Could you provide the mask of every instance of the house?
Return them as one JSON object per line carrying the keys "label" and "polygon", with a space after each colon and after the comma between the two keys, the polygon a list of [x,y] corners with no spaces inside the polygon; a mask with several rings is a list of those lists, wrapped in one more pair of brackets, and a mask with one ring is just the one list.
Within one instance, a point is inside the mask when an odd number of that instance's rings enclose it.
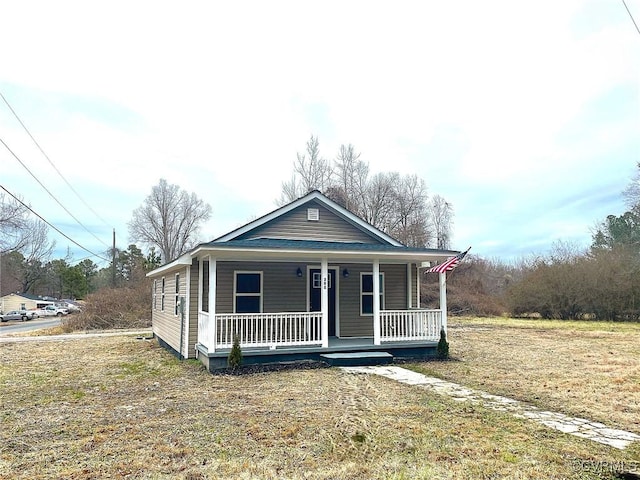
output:
{"label": "house", "polygon": [[41,297],[23,293],[11,293],[0,297],[0,311],[5,312],[13,310],[33,310],[42,308],[48,305],[53,305],[55,302]]}
{"label": "house", "polygon": [[154,334],[160,343],[181,358],[198,358],[211,370],[226,366],[228,354],[237,335],[245,363],[264,363],[324,358],[325,354],[387,353],[396,357],[422,358],[434,355],[441,327],[446,328],[446,274],[440,274],[440,309],[422,309],[419,302],[420,280],[425,265],[438,263],[460,252],[456,251],[407,247],[369,224],[319,192],[314,191],[210,242],[201,244],[181,257],[154,270],[147,275],[152,279],[152,321]]}

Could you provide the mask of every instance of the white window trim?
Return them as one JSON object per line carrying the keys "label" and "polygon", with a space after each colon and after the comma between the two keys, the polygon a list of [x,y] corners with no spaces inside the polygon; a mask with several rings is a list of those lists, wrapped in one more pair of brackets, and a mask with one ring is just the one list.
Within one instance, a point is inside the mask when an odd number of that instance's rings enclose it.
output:
{"label": "white window trim", "polygon": [[[363,276],[368,275],[372,276],[372,282],[373,280],[373,272],[360,272],[360,295],[359,299],[360,307],[360,315],[366,317],[373,316],[373,312],[371,313],[363,313],[363,304],[362,300],[364,295],[373,297],[373,292],[363,292]],[[380,310],[384,310],[385,296],[385,285],[384,272],[380,272],[380,276],[382,280],[380,286]]]}
{"label": "white window trim", "polygon": [[[252,297],[259,296],[259,312],[255,313],[263,313],[263,296],[264,288],[263,275],[263,271],[249,271],[241,270],[239,271],[234,271],[233,280],[233,314],[237,313],[236,310],[236,298],[239,296],[250,296]],[[260,277],[260,294],[252,293],[237,293],[237,274],[258,274]]]}
{"label": "white window trim", "polygon": [[157,310],[157,279],[154,279],[153,281],[152,296],[152,308],[153,310]]}
{"label": "white window trim", "polygon": [[178,308],[180,293],[180,284],[179,286],[180,278],[180,273],[176,273],[174,277],[174,284],[175,282],[174,289],[174,316],[178,317],[179,315],[179,308]]}

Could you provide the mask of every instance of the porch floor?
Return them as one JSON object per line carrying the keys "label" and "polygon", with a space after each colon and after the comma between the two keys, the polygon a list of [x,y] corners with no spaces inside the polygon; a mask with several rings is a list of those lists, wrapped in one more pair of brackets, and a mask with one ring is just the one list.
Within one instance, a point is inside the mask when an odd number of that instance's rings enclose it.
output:
{"label": "porch floor", "polygon": [[[435,357],[438,339],[396,342],[386,342],[381,345],[373,345],[373,338],[347,338],[329,337],[329,347],[313,346],[281,347],[276,349],[262,348],[242,348],[243,364],[249,365],[254,364],[280,363],[302,361],[322,361],[321,355],[331,353],[384,352],[391,354],[394,358],[409,359],[423,359]],[[210,371],[226,368],[230,349],[221,349],[209,353],[205,347],[199,344],[195,346],[199,357]]]}

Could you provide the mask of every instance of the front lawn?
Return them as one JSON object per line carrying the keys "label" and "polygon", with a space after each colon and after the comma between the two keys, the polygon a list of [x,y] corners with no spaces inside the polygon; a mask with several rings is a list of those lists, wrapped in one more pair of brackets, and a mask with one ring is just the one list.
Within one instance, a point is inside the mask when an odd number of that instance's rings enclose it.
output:
{"label": "front lawn", "polygon": [[[129,337],[102,337],[60,342],[32,342],[0,345],[3,361],[0,367],[0,478],[26,479],[150,478],[155,479],[280,478],[294,479],[539,478],[616,478],[613,473],[640,460],[639,447],[621,451],[554,431],[534,423],[444,397],[373,375],[352,375],[338,369],[291,370],[235,376],[209,374],[195,361],[180,362],[154,343]],[[488,332],[490,338],[505,339],[505,352],[494,363],[503,362],[509,348],[516,346],[522,329],[481,330],[472,323],[450,329],[451,353],[463,360],[444,363],[429,362],[415,366],[492,391],[501,383],[477,373],[490,361],[462,342],[488,342],[479,332]],[[539,336],[559,339],[558,358],[580,351],[561,347],[575,337],[541,330]],[[563,357],[561,363],[598,371],[600,354],[598,349],[591,365]],[[528,373],[534,367],[514,361],[509,368],[521,369],[520,384],[537,380]],[[632,415],[619,413],[613,421],[621,428],[633,429]],[[627,348],[625,337],[612,334],[619,348]],[[516,373],[504,376],[507,385],[516,381]],[[538,399],[560,403],[561,397],[548,396]],[[584,408],[569,403],[565,410]],[[509,391],[526,396],[527,389]],[[601,397],[602,405],[611,399]],[[610,400],[615,404],[622,396]]]}

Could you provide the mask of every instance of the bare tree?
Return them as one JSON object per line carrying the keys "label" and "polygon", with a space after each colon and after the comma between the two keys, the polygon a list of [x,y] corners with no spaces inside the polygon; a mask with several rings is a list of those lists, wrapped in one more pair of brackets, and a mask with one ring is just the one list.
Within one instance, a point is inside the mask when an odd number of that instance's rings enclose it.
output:
{"label": "bare tree", "polygon": [[[394,237],[405,245],[421,247],[429,245],[433,236],[429,218],[432,208],[428,203],[427,190],[424,181],[415,175],[400,176],[398,172],[380,172],[370,176],[368,164],[360,159],[361,155],[352,144],[342,145],[332,164],[320,157],[317,137],[312,137],[307,143],[307,155],[298,154],[291,180],[282,183],[282,193],[278,203],[281,205],[299,198],[314,189],[318,189],[333,200],[377,228]],[[437,211],[440,236],[439,245],[449,245],[453,212],[451,205],[444,202],[436,204],[443,209]]]}
{"label": "bare tree", "polygon": [[284,204],[290,202],[304,195],[313,190],[325,191],[331,186],[333,170],[330,162],[320,156],[319,143],[318,138],[312,135],[306,145],[306,154],[297,153],[297,158],[294,164],[294,171],[290,180],[282,183],[282,194],[278,204]]}
{"label": "bare tree", "polygon": [[427,215],[427,194],[424,180],[415,175],[407,175],[399,179],[396,188],[395,204],[394,211],[394,222],[391,228],[392,235],[406,245],[418,247],[424,247],[430,242],[430,233],[428,228]]}
{"label": "bare tree", "polygon": [[356,153],[354,146],[350,144],[348,145],[341,145],[339,152],[334,162],[335,184],[335,188],[344,199],[344,207],[351,211],[356,212],[362,211],[369,171],[368,165],[360,159],[360,153]]}
{"label": "bare tree", "polygon": [[0,193],[0,253],[5,253],[10,251],[19,250],[26,246],[29,242],[29,212],[26,206],[18,200],[7,196],[3,193]]}
{"label": "bare tree", "polygon": [[143,204],[133,212],[132,220],[128,223],[130,239],[135,242],[140,242],[150,247],[154,246],[158,248],[165,263],[173,260],[197,244],[197,235],[201,224],[209,219],[211,214],[211,207],[193,193],[190,194],[176,185],[168,184],[166,180],[161,179],[158,185],[154,186],[150,195],[145,199]]}
{"label": "bare tree", "polygon": [[367,185],[363,207],[360,213],[363,218],[373,226],[390,234],[394,223],[394,205],[396,198],[397,185],[399,181],[399,175],[395,172],[388,173],[383,172],[373,175]]}
{"label": "bare tree", "polygon": [[[13,291],[19,285],[22,292],[28,292],[35,282],[42,278],[43,274],[42,263],[48,261],[56,242],[49,242],[48,235],[49,229],[45,222],[38,219],[31,219],[29,209],[19,198],[0,193],[0,263],[0,293],[5,293],[10,286]],[[5,268],[4,273],[2,269],[3,264]],[[4,256],[6,261],[2,261]]]}
{"label": "bare tree", "polygon": [[452,205],[439,195],[435,195],[431,200],[429,207],[429,214],[435,239],[436,248],[442,249],[446,249],[450,248],[453,217],[453,209]]}
{"label": "bare tree", "polygon": [[39,220],[29,221],[29,242],[21,250],[23,257],[23,261],[20,269],[22,285],[22,292],[30,292],[33,288],[45,275],[44,265],[49,261],[56,244],[55,241],[49,241],[48,236],[49,228],[45,223]]}

